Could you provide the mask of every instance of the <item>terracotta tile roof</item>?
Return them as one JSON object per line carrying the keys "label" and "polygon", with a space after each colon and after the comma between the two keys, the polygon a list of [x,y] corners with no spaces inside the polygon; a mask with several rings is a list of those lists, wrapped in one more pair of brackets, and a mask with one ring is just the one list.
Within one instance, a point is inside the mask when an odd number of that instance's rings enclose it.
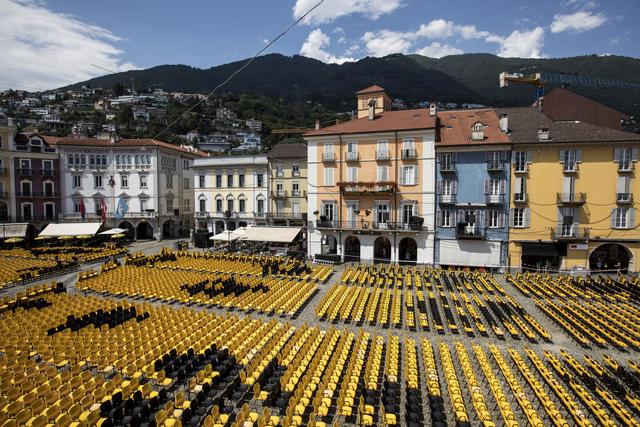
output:
{"label": "terracotta tile roof", "polygon": [[[611,142],[633,142],[640,143],[640,134],[631,133],[598,126],[578,121],[554,121],[534,107],[516,107],[512,108],[498,108],[498,114],[507,114],[511,139],[514,144],[525,143],[568,143]],[[549,141],[538,141],[538,128],[549,128]]]}
{"label": "terracotta tile roof", "polygon": [[371,93],[378,92],[385,92],[385,89],[377,85],[373,85],[366,88],[360,90],[356,92],[356,95]]}
{"label": "terracotta tile roof", "polygon": [[370,120],[366,117],[352,120],[306,133],[305,137],[346,134],[367,133],[394,131],[400,131],[424,129],[430,129],[435,128],[436,124],[435,117],[430,117],[428,109],[415,109],[411,110],[389,111],[375,115],[374,119]]}
{"label": "terracotta tile roof", "polygon": [[269,158],[281,159],[286,158],[307,158],[307,145],[302,143],[280,143],[273,148],[268,154]]}
{"label": "terracotta tile roof", "polygon": [[[437,113],[439,126],[438,129],[438,136],[436,140],[436,146],[476,145],[499,144],[511,144],[510,137],[499,129],[499,117],[494,109],[473,109],[471,110],[464,110],[442,111]],[[472,127],[476,122],[480,122],[485,125],[483,140],[472,140]]]}
{"label": "terracotta tile roof", "polygon": [[[114,143],[112,143],[109,139],[87,138],[68,138],[58,138],[55,144],[59,146],[84,146],[107,147],[121,147],[126,146],[130,147],[151,146],[159,147],[183,153],[193,155],[197,157],[207,157],[206,153],[194,148],[191,150],[172,144],[163,141],[152,139],[121,139]],[[52,138],[47,136],[46,139]]]}

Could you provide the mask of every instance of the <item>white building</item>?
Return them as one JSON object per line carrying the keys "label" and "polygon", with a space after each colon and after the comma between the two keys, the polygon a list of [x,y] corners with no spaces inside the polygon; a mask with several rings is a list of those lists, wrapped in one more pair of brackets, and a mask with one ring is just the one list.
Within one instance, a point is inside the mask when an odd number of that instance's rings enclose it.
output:
{"label": "white building", "polygon": [[[202,152],[151,139],[126,139],[120,140],[73,138],[62,138],[57,143],[61,158],[62,221],[81,221],[81,206],[83,202],[87,220],[99,220],[101,199],[106,203],[108,225],[128,229],[132,237],[143,239],[188,236],[192,226],[194,208],[193,197],[193,162]],[[114,213],[116,207],[126,205],[129,211],[116,220]]]}
{"label": "white building", "polygon": [[211,232],[218,233],[226,229],[232,230],[241,226],[266,222],[269,204],[268,161],[265,155],[258,156],[216,157],[198,158],[194,163],[195,183],[194,187],[196,204],[195,218],[199,229],[207,229]]}
{"label": "white building", "polygon": [[246,120],[246,125],[249,130],[256,132],[261,132],[262,130],[262,122],[253,118]]}

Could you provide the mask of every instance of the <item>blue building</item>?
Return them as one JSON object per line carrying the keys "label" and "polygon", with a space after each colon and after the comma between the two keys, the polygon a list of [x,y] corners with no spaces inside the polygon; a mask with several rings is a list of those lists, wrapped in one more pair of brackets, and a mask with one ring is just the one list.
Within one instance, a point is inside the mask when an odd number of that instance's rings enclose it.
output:
{"label": "blue building", "polygon": [[439,132],[436,142],[436,231],[434,263],[443,267],[454,266],[497,268],[506,265],[508,249],[508,223],[510,176],[510,139],[506,131],[506,120],[501,120],[492,108],[438,112]]}

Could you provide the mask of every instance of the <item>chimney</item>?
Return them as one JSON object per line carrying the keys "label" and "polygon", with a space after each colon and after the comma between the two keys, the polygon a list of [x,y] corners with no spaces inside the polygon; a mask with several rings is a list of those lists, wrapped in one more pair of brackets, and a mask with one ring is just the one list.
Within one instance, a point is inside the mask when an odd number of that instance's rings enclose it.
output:
{"label": "chimney", "polygon": [[316,120],[315,125],[315,129],[316,131],[320,129],[320,124],[319,120]]}
{"label": "chimney", "polygon": [[368,106],[368,119],[370,120],[374,120],[376,102],[375,99],[373,99],[369,101]]}
{"label": "chimney", "polygon": [[501,114],[499,121],[499,126],[502,131],[506,133],[508,133],[509,129],[508,124],[508,115],[503,113],[504,114]]}
{"label": "chimney", "polygon": [[539,112],[543,112],[543,101],[544,97],[542,95],[538,100],[538,110]]}
{"label": "chimney", "polygon": [[549,130],[550,129],[542,127],[538,129],[538,139],[541,141],[547,141],[550,139]]}
{"label": "chimney", "polygon": [[430,110],[430,115],[431,117],[435,117],[437,114],[437,109],[436,104],[435,102],[431,102],[429,106]]}
{"label": "chimney", "polygon": [[111,144],[115,144],[118,140],[119,138],[117,134],[117,133],[114,132],[110,134],[110,142]]}

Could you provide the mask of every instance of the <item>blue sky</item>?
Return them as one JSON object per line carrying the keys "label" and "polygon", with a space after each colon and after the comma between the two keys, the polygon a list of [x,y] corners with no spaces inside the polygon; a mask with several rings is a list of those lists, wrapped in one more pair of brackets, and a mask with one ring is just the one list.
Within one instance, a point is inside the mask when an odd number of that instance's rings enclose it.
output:
{"label": "blue sky", "polygon": [[[249,57],[319,0],[302,0],[170,1],[166,0],[0,0],[0,44],[3,48],[0,64],[0,88],[49,88],[78,81],[105,73],[91,64],[116,71],[179,63],[205,68]],[[327,62],[344,62],[368,56],[382,56],[392,53],[420,53],[434,57],[467,52],[486,52],[506,56],[531,57],[562,57],[586,54],[611,54],[640,57],[640,41],[637,19],[640,15],[640,0],[566,0],[510,1],[326,0],[304,23],[294,28],[269,51],[290,55],[302,54]]]}

